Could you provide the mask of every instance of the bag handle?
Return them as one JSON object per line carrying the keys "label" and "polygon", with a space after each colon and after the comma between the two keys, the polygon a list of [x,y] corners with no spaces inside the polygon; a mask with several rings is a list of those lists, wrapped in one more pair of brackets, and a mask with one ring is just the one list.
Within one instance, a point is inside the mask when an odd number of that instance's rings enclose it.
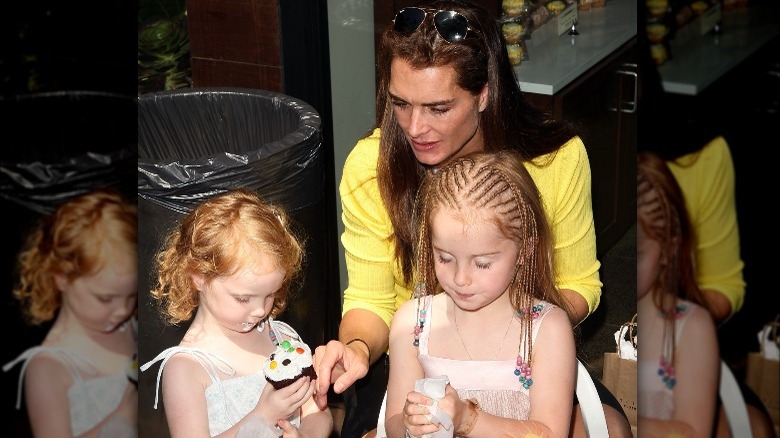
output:
{"label": "bag handle", "polygon": [[780,313],[778,313],[775,318],[772,324],[772,333],[774,337],[774,341],[776,345],[780,348],[780,337],[778,336],[780,329]]}
{"label": "bag handle", "polygon": [[760,347],[762,353],[765,348],[765,343],[772,341],[780,348],[780,337],[778,336],[780,331],[780,313],[778,313],[774,320],[764,325],[761,332]]}
{"label": "bag handle", "polygon": [[[637,318],[637,314],[635,313],[629,322],[622,324],[619,330],[619,335],[618,339],[623,338],[630,341],[634,349],[638,348],[637,347],[637,335],[638,329]],[[621,349],[618,341],[617,345],[617,349],[618,357],[622,357],[620,355]]]}

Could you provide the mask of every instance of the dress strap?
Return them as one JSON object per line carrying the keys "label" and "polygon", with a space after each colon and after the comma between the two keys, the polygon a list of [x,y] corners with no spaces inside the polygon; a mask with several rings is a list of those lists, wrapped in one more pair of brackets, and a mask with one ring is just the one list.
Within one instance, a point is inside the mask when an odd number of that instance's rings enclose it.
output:
{"label": "dress strap", "polygon": [[18,391],[16,407],[18,410],[21,405],[22,390],[24,378],[26,371],[31,359],[39,353],[47,353],[57,358],[64,365],[75,382],[79,382],[82,380],[81,371],[92,374],[97,375],[98,369],[93,362],[82,356],[63,348],[46,346],[36,346],[26,350],[15,359],[7,363],[3,367],[3,371],[6,372],[12,368],[18,363],[23,361],[18,384]]}
{"label": "dress strap", "polygon": [[218,372],[231,376],[236,373],[235,369],[225,359],[218,355],[202,349],[189,347],[175,346],[167,349],[159,354],[153,359],[147,362],[139,368],[142,372],[158,361],[162,361],[158,371],[155,392],[155,399],[154,408],[157,409],[159,394],[159,387],[164,366],[173,355],[180,353],[187,353],[194,357],[198,362],[206,371],[213,383],[218,383],[220,380]]}
{"label": "dress strap", "polygon": [[[282,335],[301,341],[299,334],[288,324],[284,322],[276,320],[269,316],[267,323],[270,328],[269,334],[272,340],[276,344],[278,344],[282,338]],[[263,331],[258,324],[258,330],[262,332]]]}
{"label": "dress strap", "polygon": [[533,321],[532,328],[532,342],[535,344],[536,337],[539,329],[544,318],[549,312],[549,311],[558,306],[556,306],[545,301],[540,303],[543,303],[543,308],[540,313],[538,317]]}
{"label": "dress strap", "polygon": [[680,341],[681,334],[683,333],[684,327],[690,316],[694,312],[700,307],[690,302],[685,301],[678,305],[679,312],[675,324],[676,324],[675,331],[675,345],[677,345]]}

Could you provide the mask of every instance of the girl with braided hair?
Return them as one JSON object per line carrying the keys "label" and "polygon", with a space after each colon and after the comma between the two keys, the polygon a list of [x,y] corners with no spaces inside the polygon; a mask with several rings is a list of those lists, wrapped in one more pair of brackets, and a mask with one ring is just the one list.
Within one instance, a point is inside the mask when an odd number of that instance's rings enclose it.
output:
{"label": "girl with braided hair", "polygon": [[711,437],[713,433],[719,377],[720,361],[716,327],[703,295],[696,282],[694,255],[695,243],[682,192],[666,163],[659,155],[649,152],[640,152],[637,157],[638,194],[637,277],[638,319],[642,325],[642,341],[639,345],[638,382],[638,429],[649,436]]}
{"label": "girl with braided hair", "polygon": [[[554,284],[552,237],[536,187],[519,154],[505,151],[472,153],[426,173],[416,199],[412,225],[418,230],[415,247],[415,299],[405,302],[394,315],[390,330],[391,361],[385,420],[387,437],[420,436],[446,428],[457,436],[521,436],[568,437],[576,372],[576,350],[567,306]],[[415,390],[416,379],[441,377],[448,381],[443,398],[435,399]]]}

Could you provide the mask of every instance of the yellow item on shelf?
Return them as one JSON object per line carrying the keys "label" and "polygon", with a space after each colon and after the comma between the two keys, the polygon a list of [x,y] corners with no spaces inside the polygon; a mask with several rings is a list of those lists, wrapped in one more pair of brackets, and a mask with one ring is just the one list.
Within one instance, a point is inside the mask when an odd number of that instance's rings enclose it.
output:
{"label": "yellow item on shelf", "polygon": [[648,11],[651,16],[661,16],[665,14],[669,9],[669,5],[668,0],[646,0],[646,4]]}
{"label": "yellow item on shelf", "polygon": [[662,42],[668,33],[668,28],[665,24],[661,23],[650,23],[646,25],[646,31],[648,38],[651,43],[658,43]]}
{"label": "yellow item on shelf", "polygon": [[509,59],[512,65],[517,65],[521,64],[523,55],[523,50],[521,44],[509,44],[506,46]]}
{"label": "yellow item on shelf", "polygon": [[696,1],[692,3],[691,3],[690,7],[697,16],[701,16],[709,7],[710,6],[708,2],[704,1]]}
{"label": "yellow item on shelf", "polygon": [[504,12],[507,16],[517,16],[521,14],[525,6],[526,0],[502,0],[502,8]]}
{"label": "yellow item on shelf", "polygon": [[657,66],[663,65],[668,59],[668,52],[664,44],[652,44],[650,47],[651,52],[651,56],[655,62]]}
{"label": "yellow item on shelf", "polygon": [[517,44],[521,40],[523,31],[523,25],[519,23],[511,22],[503,24],[502,28],[502,32],[507,43],[508,44]]}
{"label": "yellow item on shelf", "polygon": [[556,16],[565,9],[566,5],[562,0],[552,0],[546,4],[547,9],[548,9],[553,16]]}

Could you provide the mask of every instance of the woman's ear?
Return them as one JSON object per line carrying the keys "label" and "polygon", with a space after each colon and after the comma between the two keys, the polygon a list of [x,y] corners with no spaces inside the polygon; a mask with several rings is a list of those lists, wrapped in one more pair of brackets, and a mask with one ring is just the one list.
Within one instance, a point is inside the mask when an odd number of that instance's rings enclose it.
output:
{"label": "woman's ear", "polygon": [[487,106],[489,94],[489,91],[487,83],[486,83],[479,95],[479,112],[481,112],[485,110]]}

